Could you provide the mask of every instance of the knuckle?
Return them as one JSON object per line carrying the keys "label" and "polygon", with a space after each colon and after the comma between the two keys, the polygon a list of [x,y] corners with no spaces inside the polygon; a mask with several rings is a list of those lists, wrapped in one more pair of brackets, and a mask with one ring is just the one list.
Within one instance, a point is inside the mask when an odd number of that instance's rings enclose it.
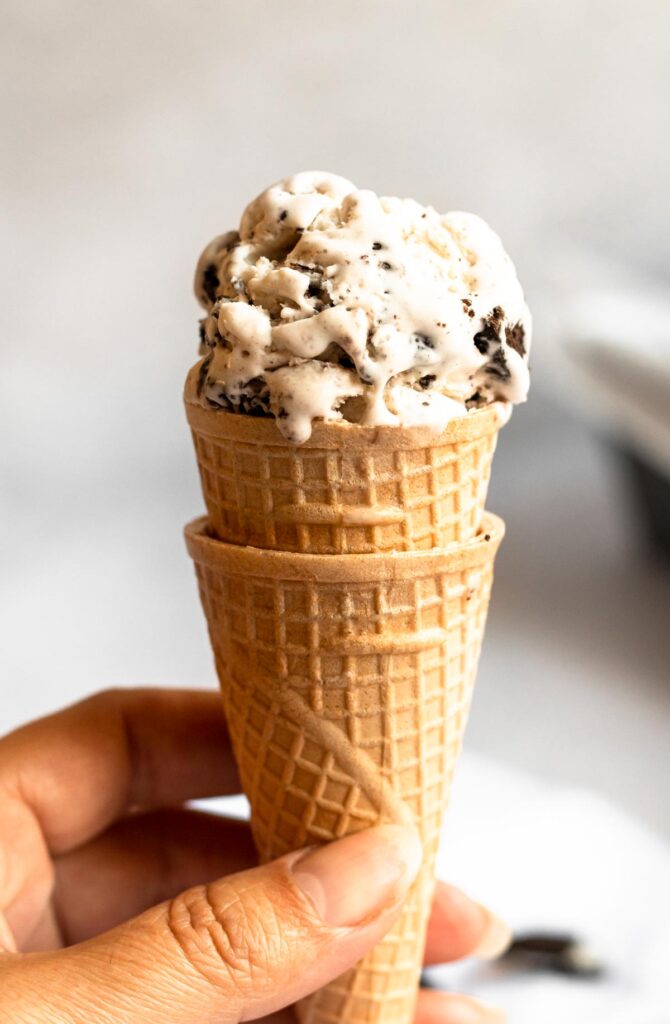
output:
{"label": "knuckle", "polygon": [[117,715],[123,699],[123,690],[118,687],[109,687],[98,691],[85,699],[79,705],[75,705],[73,710],[84,714],[84,710],[104,721]]}
{"label": "knuckle", "polygon": [[127,691],[120,687],[110,686],[102,689],[90,696],[89,700],[96,705],[106,709],[117,704],[122,700],[124,695]]}
{"label": "knuckle", "polygon": [[143,688],[112,686],[100,689],[80,703],[94,708],[99,713],[112,715],[123,714],[129,705],[140,705],[150,692]]}
{"label": "knuckle", "polygon": [[244,995],[253,984],[255,993],[265,977],[270,978],[285,958],[287,941],[275,907],[260,886],[245,889],[220,881],[215,887],[199,886],[182,893],[168,904],[167,919],[169,929],[181,952],[193,969],[213,985],[230,993]]}

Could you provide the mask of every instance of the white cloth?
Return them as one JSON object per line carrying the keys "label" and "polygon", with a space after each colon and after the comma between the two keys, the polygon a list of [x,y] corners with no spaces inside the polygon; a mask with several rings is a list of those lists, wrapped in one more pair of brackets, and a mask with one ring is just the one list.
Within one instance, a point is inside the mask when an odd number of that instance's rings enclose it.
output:
{"label": "white cloth", "polygon": [[457,780],[438,862],[438,873],[502,915],[519,932],[534,929],[575,932],[604,963],[605,975],[596,981],[547,974],[512,974],[495,966],[470,963],[437,970],[432,976],[456,989],[474,992],[509,1009],[511,1024],[666,1024],[670,1021],[670,849],[662,840],[600,797],[585,790],[549,784],[480,756],[465,754]]}

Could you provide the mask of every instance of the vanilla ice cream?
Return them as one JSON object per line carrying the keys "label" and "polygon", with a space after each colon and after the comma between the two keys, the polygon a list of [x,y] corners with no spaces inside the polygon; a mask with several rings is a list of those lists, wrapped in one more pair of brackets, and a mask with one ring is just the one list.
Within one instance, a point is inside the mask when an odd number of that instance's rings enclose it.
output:
{"label": "vanilla ice cream", "polygon": [[396,424],[442,430],[450,420],[494,399],[520,403],[527,397],[531,319],[515,270],[497,235],[477,215],[459,212],[441,214],[410,199],[381,197],[331,173],[305,172],[277,183],[259,195],[243,212],[239,231],[217,236],[201,255],[196,272],[195,291],[207,314],[201,322],[200,400],[204,406],[254,415],[274,415],[284,437],[297,444],[308,440],[315,420],[342,420],[367,425]]}

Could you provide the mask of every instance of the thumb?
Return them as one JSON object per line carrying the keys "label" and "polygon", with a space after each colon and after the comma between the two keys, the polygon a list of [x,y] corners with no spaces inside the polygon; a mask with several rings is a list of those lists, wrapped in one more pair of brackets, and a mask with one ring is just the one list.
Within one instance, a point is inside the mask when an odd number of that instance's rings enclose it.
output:
{"label": "thumb", "polygon": [[54,1014],[45,1008],[45,1020],[87,1024],[93,1019],[129,1024],[199,1024],[204,1020],[217,1024],[249,1020],[264,1016],[305,996],[353,966],[388,931],[421,864],[422,850],[416,833],[400,826],[384,825],[352,835],[325,846],[292,853],[272,863],[189,890],[96,939],[56,954],[30,958],[22,964],[23,992],[36,992],[40,1008],[55,992]]}

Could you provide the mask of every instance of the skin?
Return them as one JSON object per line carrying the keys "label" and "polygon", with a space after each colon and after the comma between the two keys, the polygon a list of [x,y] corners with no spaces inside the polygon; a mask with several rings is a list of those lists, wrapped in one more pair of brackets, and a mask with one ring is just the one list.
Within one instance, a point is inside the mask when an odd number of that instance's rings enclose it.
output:
{"label": "skin", "polygon": [[[240,792],[238,779],[217,694],[190,691],[126,690],[104,692],[61,712],[28,725],[0,740],[0,1024],[138,1024],[149,1019],[155,1024],[226,1024],[272,1014],[277,1022],[294,1020],[284,1007],[346,970],[383,936],[398,912],[407,885],[399,887],[378,912],[347,928],[328,926],[292,880],[297,853],[258,869],[248,825],[185,809],[185,800]],[[425,963],[452,961],[473,953],[490,931],[492,915],[451,886],[439,883],[428,934]],[[474,999],[429,991],[420,993],[416,1024],[460,1024],[503,1017],[482,1015]]]}

